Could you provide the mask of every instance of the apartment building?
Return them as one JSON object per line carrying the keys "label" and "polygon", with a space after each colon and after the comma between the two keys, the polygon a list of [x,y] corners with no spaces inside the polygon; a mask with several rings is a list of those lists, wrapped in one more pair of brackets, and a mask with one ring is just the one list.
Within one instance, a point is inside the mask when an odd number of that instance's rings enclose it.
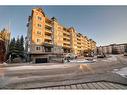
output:
{"label": "apartment building", "polygon": [[48,60],[48,56],[52,55],[53,54],[57,54],[70,53],[79,54],[79,55],[83,52],[89,50],[87,49],[94,50],[96,47],[96,42],[91,39],[88,39],[87,36],[85,36],[80,33],[79,33],[72,27],[69,28],[64,26],[60,24],[58,20],[54,17],[51,18],[47,17],[43,10],[44,9],[38,8],[34,8],[33,10],[32,8],[32,13],[30,17],[29,15],[27,26],[28,27],[26,43],[26,50],[28,54],[30,59],[31,59],[35,62],[46,60]]}
{"label": "apartment building", "polygon": [[97,47],[96,50],[97,54],[105,53],[106,54],[122,54],[126,51],[127,47],[127,43],[123,43],[125,44],[109,44],[111,45]]}

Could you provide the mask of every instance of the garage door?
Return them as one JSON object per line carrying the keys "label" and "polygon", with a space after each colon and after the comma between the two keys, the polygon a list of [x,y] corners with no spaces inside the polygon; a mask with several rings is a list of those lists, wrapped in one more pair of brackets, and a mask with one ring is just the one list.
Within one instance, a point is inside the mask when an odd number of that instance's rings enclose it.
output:
{"label": "garage door", "polygon": [[35,63],[47,63],[47,58],[36,58],[35,61]]}

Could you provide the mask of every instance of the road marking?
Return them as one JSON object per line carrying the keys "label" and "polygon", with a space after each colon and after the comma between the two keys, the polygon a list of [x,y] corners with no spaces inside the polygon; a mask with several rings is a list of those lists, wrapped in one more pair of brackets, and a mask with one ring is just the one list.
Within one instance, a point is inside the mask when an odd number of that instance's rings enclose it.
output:
{"label": "road marking", "polygon": [[60,86],[59,89],[62,89],[60,90],[64,89],[64,86]]}
{"label": "road marking", "polygon": [[116,86],[120,89],[127,89],[127,86],[122,85],[118,84],[115,84],[115,86]]}
{"label": "road marking", "polygon": [[87,83],[88,87],[91,89],[97,89],[94,87],[95,86],[90,83]]}
{"label": "road marking", "polygon": [[89,89],[89,87],[85,84],[81,84],[84,89]]}
{"label": "road marking", "polygon": [[58,90],[59,89],[58,85],[57,87],[54,87],[52,88]]}
{"label": "road marking", "polygon": [[96,84],[98,83],[90,83],[93,84],[96,89],[100,89],[102,88],[98,85]]}
{"label": "road marking", "polygon": [[71,89],[77,89],[76,86],[77,85],[71,85]]}
{"label": "road marking", "polygon": [[109,89],[114,89],[114,87],[109,84],[107,83],[109,82],[100,82],[107,87]]}
{"label": "road marking", "polygon": [[81,85],[82,84],[77,84],[76,87],[77,85],[77,89],[83,89]]}
{"label": "road marking", "polygon": [[66,86],[65,85],[66,89],[71,89],[71,87],[70,86]]}
{"label": "road marking", "polygon": [[98,85],[103,89],[109,89],[107,87],[100,82],[97,82]]}

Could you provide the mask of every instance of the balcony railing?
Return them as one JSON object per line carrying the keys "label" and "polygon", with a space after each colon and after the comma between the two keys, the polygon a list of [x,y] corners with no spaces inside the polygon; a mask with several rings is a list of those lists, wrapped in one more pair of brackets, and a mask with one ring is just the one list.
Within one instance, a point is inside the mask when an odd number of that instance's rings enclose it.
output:
{"label": "balcony railing", "polygon": [[51,27],[52,27],[52,24],[49,23],[45,23],[46,26]]}
{"label": "balcony railing", "polygon": [[63,33],[69,36],[70,36],[70,33],[66,31],[63,32]]}
{"label": "balcony railing", "polygon": [[45,41],[45,44],[52,44],[54,43],[50,42]]}
{"label": "balcony railing", "polygon": [[63,45],[63,47],[70,48],[70,45]]}
{"label": "balcony railing", "polygon": [[63,43],[68,44],[70,45],[70,41],[63,41]]}
{"label": "balcony railing", "polygon": [[45,32],[51,34],[53,32],[51,30],[45,29]]}
{"label": "balcony railing", "polygon": [[70,40],[70,37],[66,36],[63,36],[63,38]]}
{"label": "balcony railing", "polygon": [[47,35],[45,35],[45,39],[52,40],[52,37]]}

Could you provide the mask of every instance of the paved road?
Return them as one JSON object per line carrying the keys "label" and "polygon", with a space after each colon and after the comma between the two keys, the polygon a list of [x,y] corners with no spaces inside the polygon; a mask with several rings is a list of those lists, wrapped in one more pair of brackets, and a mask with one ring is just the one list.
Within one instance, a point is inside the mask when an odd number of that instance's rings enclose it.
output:
{"label": "paved road", "polygon": [[[2,68],[1,67],[1,71],[3,68],[3,74],[0,79],[0,87],[3,89],[25,89],[44,88],[49,88],[54,86],[59,87],[69,85],[85,84],[86,83],[95,82],[95,83],[100,81],[101,82],[107,81],[108,82],[114,82],[118,84],[125,85],[127,85],[127,79],[117,74],[111,72],[115,69],[119,69],[125,67],[127,67],[127,61],[125,57],[119,56],[113,56],[113,59],[100,59],[96,62],[93,64],[52,64],[39,64],[35,65],[31,64],[27,65],[26,64],[20,65],[8,65]],[[106,61],[107,60],[109,61]]]}

